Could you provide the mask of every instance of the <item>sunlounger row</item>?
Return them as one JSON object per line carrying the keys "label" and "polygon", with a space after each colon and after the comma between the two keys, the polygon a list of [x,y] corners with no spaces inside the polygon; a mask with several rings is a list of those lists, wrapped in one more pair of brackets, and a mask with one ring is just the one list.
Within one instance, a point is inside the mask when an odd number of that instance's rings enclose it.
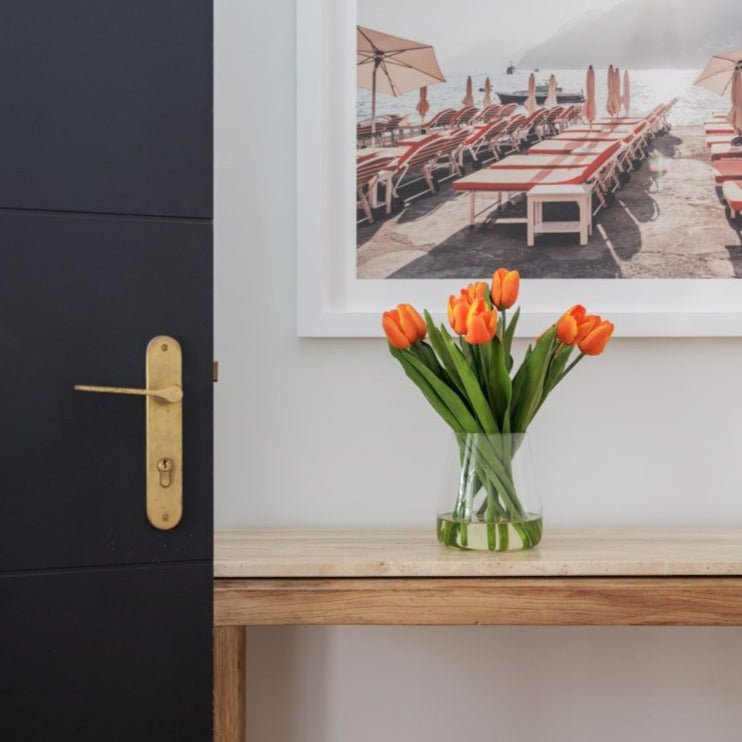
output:
{"label": "sunlounger row", "polygon": [[529,146],[527,153],[509,155],[489,167],[454,181],[453,190],[470,193],[470,226],[474,227],[476,216],[476,194],[482,192],[497,193],[497,200],[482,211],[498,208],[518,194],[526,194],[538,186],[543,191],[541,201],[547,200],[547,191],[550,187],[558,201],[569,200],[570,191],[581,198],[586,192],[595,197],[598,208],[608,205],[613,194],[629,176],[630,170],[640,165],[646,156],[653,138],[668,128],[667,116],[676,100],[657,107],[645,116],[604,118],[587,125],[570,126],[552,137]]}
{"label": "sunlounger row", "polygon": [[[481,110],[474,106],[466,106],[459,109],[447,108],[440,111],[428,120],[417,124],[410,123],[408,117],[395,114],[382,115],[376,118],[375,127],[371,120],[358,122],[356,135],[358,148],[380,145],[395,145],[400,134],[410,136],[427,133],[438,130],[457,128],[474,125],[480,126],[498,119],[507,119],[516,112],[517,104],[493,104]],[[577,118],[581,111],[581,106],[571,105],[566,108],[557,106],[547,109],[538,109],[546,113],[550,113],[553,117],[562,116]]]}
{"label": "sunlounger row", "polygon": [[465,156],[476,170],[481,168],[483,164],[553,135],[576,120],[579,108],[558,106],[550,109],[540,109],[528,115],[513,114],[511,109],[504,110],[507,116],[499,116],[487,122],[456,128],[440,129],[399,140],[397,146],[361,149],[357,151],[357,179],[358,202],[369,222],[373,222],[372,208],[376,207],[378,185],[385,186],[385,212],[390,214],[403,181],[407,186],[413,177],[423,180],[429,193],[436,193],[437,174],[444,169],[447,177],[458,177],[463,175]]}
{"label": "sunlounger row", "polygon": [[737,222],[742,211],[742,140],[732,125],[728,123],[726,114],[716,112],[704,125],[706,135],[706,143],[710,153],[712,170],[717,188],[720,189],[728,217]]}

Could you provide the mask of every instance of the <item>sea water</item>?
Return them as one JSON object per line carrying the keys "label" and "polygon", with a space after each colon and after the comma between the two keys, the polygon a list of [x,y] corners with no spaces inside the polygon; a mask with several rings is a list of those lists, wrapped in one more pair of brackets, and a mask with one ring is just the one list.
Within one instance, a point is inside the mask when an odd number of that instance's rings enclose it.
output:
{"label": "sea water", "polygon": [[[658,104],[665,103],[675,97],[680,99],[671,112],[671,122],[676,125],[697,125],[708,119],[711,111],[724,111],[730,107],[729,96],[721,97],[706,89],[693,84],[701,70],[659,69],[629,70],[631,93],[631,113],[646,113]],[[497,103],[496,90],[510,92],[527,89],[530,70],[518,70],[512,75],[505,74],[504,70],[495,72],[481,70],[472,72],[474,104],[481,108],[484,94],[478,90],[484,87],[485,76],[489,75],[492,85],[492,102]],[[428,86],[429,117],[444,108],[460,108],[465,94],[466,75],[449,75],[446,82]],[[420,94],[415,90],[396,98],[382,94],[377,95],[377,116],[387,113],[408,114],[412,125],[419,123],[420,118],[415,110]],[[584,92],[587,70],[556,70],[542,69],[535,73],[537,84],[546,84],[553,73],[564,92]],[[595,69],[597,116],[608,115],[605,108],[607,93],[607,70]],[[358,120],[368,119],[371,114],[371,91],[358,89],[356,110]]]}

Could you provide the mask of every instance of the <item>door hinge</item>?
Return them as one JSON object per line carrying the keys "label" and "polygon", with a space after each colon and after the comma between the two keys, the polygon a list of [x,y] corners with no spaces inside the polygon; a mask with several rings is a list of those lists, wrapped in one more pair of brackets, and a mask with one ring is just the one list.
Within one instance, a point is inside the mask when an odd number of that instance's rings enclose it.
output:
{"label": "door hinge", "polygon": [[219,361],[213,361],[212,366],[212,380],[215,384],[219,379]]}

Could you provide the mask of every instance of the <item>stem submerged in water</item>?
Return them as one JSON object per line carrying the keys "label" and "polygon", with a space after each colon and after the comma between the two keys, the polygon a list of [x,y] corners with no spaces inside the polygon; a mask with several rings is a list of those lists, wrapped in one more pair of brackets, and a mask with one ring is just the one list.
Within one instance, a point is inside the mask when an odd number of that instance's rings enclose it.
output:
{"label": "stem submerged in water", "polygon": [[[439,519],[438,537],[442,543],[460,548],[485,548],[491,551],[505,551],[536,546],[540,541],[542,529],[539,513],[530,512],[523,504],[516,489],[513,460],[520,449],[522,435],[471,434],[459,436],[460,470],[458,495],[450,516],[453,526],[446,525],[447,515]],[[481,529],[479,538],[474,535],[477,527]]]}

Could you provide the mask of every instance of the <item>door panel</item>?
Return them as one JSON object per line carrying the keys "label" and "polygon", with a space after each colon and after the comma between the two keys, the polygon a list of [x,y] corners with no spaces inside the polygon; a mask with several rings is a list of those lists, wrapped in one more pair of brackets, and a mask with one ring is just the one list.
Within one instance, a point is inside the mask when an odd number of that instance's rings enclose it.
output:
{"label": "door panel", "polygon": [[74,740],[78,742],[205,742],[211,739],[211,645],[205,640],[212,628],[211,604],[202,597],[211,590],[211,564],[189,564],[85,570],[0,576],[0,604],[3,616],[0,637],[0,737],[15,742],[39,742],[43,740]]}
{"label": "door panel", "polygon": [[0,207],[199,217],[211,217],[212,19],[211,2],[200,0],[4,0],[0,5],[0,106]]}
{"label": "door panel", "polygon": [[[0,319],[0,389],[8,391],[0,396],[2,496],[0,500],[0,571],[205,559],[211,559],[212,539],[212,279],[211,223],[200,221],[0,212]],[[147,520],[145,509],[145,399],[138,397],[75,392],[73,384],[144,387],[147,342],[158,334],[172,335],[183,345],[184,513],[180,525],[168,533],[154,529]]]}
{"label": "door panel", "polygon": [[[212,233],[212,0],[3,0],[0,4],[0,508],[0,739],[21,742],[48,740],[204,742],[212,733]],[[146,516],[145,398],[73,391],[74,384],[144,388],[146,344],[158,334],[177,338],[183,353],[183,519],[172,531],[155,530]]]}

